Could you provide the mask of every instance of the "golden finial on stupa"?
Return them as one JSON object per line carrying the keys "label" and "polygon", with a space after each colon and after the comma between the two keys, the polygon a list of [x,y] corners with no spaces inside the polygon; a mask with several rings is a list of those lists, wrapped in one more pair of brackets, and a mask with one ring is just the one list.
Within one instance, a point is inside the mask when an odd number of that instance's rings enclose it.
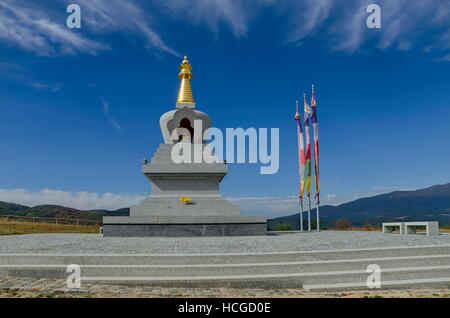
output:
{"label": "golden finial on stupa", "polygon": [[181,65],[179,66],[180,72],[178,76],[181,80],[178,96],[177,101],[177,103],[194,103],[194,100],[190,83],[190,79],[194,77],[194,76],[191,72],[192,67],[189,62],[187,58],[187,56],[185,56],[183,61]]}

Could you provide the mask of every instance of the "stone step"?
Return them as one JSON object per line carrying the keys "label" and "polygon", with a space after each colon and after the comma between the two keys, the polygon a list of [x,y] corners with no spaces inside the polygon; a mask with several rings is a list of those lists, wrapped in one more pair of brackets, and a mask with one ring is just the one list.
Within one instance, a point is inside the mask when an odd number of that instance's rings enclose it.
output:
{"label": "stone step", "polygon": [[69,263],[81,265],[82,280],[87,283],[95,283],[181,287],[287,288],[299,288],[305,285],[308,290],[366,288],[366,280],[370,274],[366,271],[368,264],[378,264],[381,269],[381,281],[394,288],[415,285],[422,287],[429,287],[433,284],[446,284],[450,275],[450,246],[422,246],[416,247],[382,248],[346,250],[264,253],[168,254],[93,254],[89,255],[49,254],[0,254],[0,275],[46,278],[67,278],[66,267]]}
{"label": "stone step", "polygon": [[[391,268],[381,268],[381,281],[417,279],[433,278],[446,277],[450,278],[450,265],[434,265],[432,266],[414,266]],[[366,283],[368,278],[371,273],[368,273],[366,269],[362,269],[360,270],[342,270],[327,272],[322,272],[308,273],[309,275],[304,277],[303,285],[324,284],[355,283],[355,282]]]}
{"label": "stone step", "polygon": [[[138,276],[81,276],[82,283],[99,284],[139,285],[163,287],[215,288],[221,287],[242,288],[303,288],[309,291],[313,290],[352,289],[368,289],[366,282],[369,274],[362,270],[350,271],[315,272],[301,273],[287,273],[240,275],[208,276],[193,277],[189,276],[152,277]],[[443,285],[448,288],[450,283],[450,266],[432,266],[428,267],[414,267],[395,269],[388,268],[381,271],[381,288],[405,288],[409,285],[414,285],[419,288]]]}
{"label": "stone step", "polygon": [[440,246],[429,246],[386,248],[335,250],[326,251],[322,250],[316,251],[309,251],[269,253],[228,253],[190,254],[81,254],[0,254],[0,265],[15,264],[29,265],[38,264],[51,264],[108,265],[175,265],[179,264],[183,265],[198,264],[243,264],[266,263],[275,263],[319,261],[346,260],[401,257],[450,255],[450,246],[446,245]]}
{"label": "stone step", "polygon": [[[243,275],[285,273],[301,273],[343,271],[365,271],[368,265],[373,264],[379,265],[381,269],[388,268],[401,268],[413,266],[417,267],[436,266],[450,266],[450,256],[435,255],[431,256],[399,257],[362,259],[321,261],[273,263],[229,264],[168,265],[105,265],[101,264],[93,265],[88,265],[80,264],[83,276],[106,276],[161,277],[182,276],[186,277],[211,276]],[[12,276],[24,276],[57,277],[63,278],[67,276],[65,271],[67,265],[72,263],[67,264],[41,265],[37,264],[33,265],[20,264],[0,265],[0,269]]]}
{"label": "stone step", "polygon": [[[450,277],[437,277],[433,278],[411,279],[389,280],[384,280],[381,287],[385,289],[390,288],[388,289],[422,288],[425,286],[428,288],[441,288],[445,287],[449,288],[450,282]],[[303,287],[306,291],[331,291],[336,290],[343,291],[341,290],[363,289],[367,289],[366,282],[351,282],[349,283],[337,283],[315,284],[304,284]]]}
{"label": "stone step", "polygon": [[[82,281],[86,283],[120,284],[133,285],[139,285],[169,287],[217,287],[254,288],[301,288],[304,286],[310,290],[312,286],[335,285],[343,285],[342,289],[346,289],[345,285],[357,285],[364,289],[367,288],[366,283],[369,274],[364,271],[334,271],[332,272],[321,272],[278,274],[231,275],[221,276],[214,276],[186,277],[182,276],[162,277],[141,277],[125,276],[119,277],[97,276],[83,276]],[[435,284],[439,283],[448,285],[448,279],[450,276],[450,266],[431,266],[429,267],[416,267],[397,269],[383,269],[381,275],[381,283],[383,288],[383,281],[432,280]],[[447,279],[442,282],[442,278]]]}

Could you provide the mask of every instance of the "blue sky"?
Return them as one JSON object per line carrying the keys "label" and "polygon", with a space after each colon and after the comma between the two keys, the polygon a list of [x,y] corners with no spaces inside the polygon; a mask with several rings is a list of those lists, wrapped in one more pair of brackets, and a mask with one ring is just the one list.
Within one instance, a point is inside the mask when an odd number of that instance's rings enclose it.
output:
{"label": "blue sky", "polygon": [[[0,200],[32,205],[47,203],[61,204],[81,208],[118,208],[139,201],[149,193],[149,183],[140,171],[140,160],[151,156],[162,139],[159,127],[159,116],[174,107],[179,83],[177,77],[178,67],[184,55],[188,56],[196,76],[192,81],[197,108],[212,116],[214,126],[223,129],[230,127],[280,128],[280,171],[274,175],[259,175],[259,165],[229,165],[229,173],[222,183],[222,193],[241,205],[243,214],[283,215],[295,212],[298,187],[296,153],[295,100],[301,100],[303,91],[309,92],[312,82],[316,85],[320,131],[322,203],[336,204],[357,198],[402,189],[412,189],[450,182],[450,78],[450,2],[442,0],[373,0],[257,1],[209,0],[121,1],[107,0],[39,1],[1,0],[0,8]],[[65,25],[65,8],[70,2],[79,4],[82,11],[82,29],[70,31]],[[382,10],[382,29],[370,30],[366,27],[366,8],[369,3],[379,3]]]}

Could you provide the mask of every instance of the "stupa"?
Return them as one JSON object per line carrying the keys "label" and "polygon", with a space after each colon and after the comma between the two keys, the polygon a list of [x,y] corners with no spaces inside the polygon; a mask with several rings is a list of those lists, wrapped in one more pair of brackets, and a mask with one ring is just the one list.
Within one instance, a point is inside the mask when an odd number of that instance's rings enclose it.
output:
{"label": "stupa", "polygon": [[[219,192],[219,184],[227,173],[227,164],[217,159],[212,151],[208,160],[195,158],[195,153],[199,151],[208,153],[204,135],[205,130],[211,127],[211,118],[205,113],[197,110],[192,91],[190,81],[193,77],[189,60],[185,56],[178,76],[181,80],[175,109],[167,112],[160,117],[160,127],[164,141],[154,154],[150,161],[143,160],[142,165],[143,174],[151,181],[151,195],[138,205],[130,207],[130,216],[103,217],[103,236],[108,237],[185,236],[242,236],[267,235],[267,222],[265,216],[242,216],[238,205],[233,204],[226,200]],[[191,161],[178,163],[173,157],[172,150],[178,143],[184,143],[179,145],[191,150]]]}

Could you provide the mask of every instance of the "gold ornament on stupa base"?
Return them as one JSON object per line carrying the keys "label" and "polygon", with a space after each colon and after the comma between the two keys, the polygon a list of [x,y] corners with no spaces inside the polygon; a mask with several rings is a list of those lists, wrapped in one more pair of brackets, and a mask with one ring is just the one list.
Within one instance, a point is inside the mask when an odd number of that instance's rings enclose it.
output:
{"label": "gold ornament on stupa base", "polygon": [[[180,71],[178,78],[181,79],[179,91],[178,93],[177,104],[184,104],[188,103],[190,104],[194,104],[194,100],[190,82],[190,79],[194,77],[194,76],[191,72],[192,67],[189,62],[186,55],[183,61],[179,67]],[[194,108],[194,105],[190,106]]]}

